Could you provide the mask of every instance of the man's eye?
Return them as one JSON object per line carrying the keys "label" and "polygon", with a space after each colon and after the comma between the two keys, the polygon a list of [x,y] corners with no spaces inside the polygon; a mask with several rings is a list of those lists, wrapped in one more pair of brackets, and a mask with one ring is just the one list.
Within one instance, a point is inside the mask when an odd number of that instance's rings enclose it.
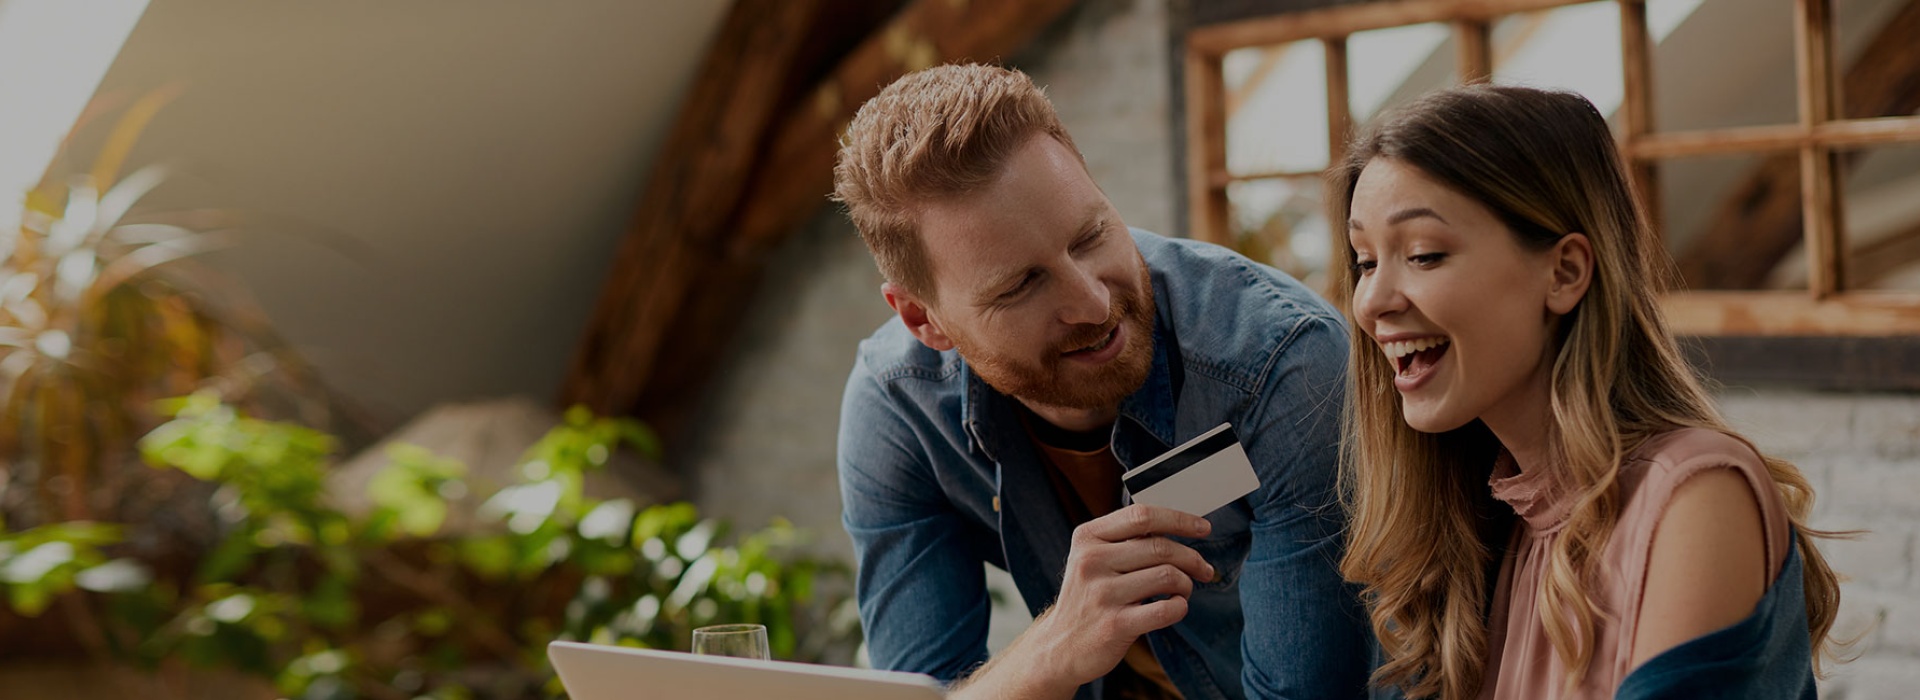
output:
{"label": "man's eye", "polygon": [[999,300],[1004,301],[1012,300],[1033,286],[1034,283],[1037,279],[1037,275],[1031,273],[1024,277],[1013,287],[1009,289],[998,297]]}
{"label": "man's eye", "polygon": [[1083,251],[1096,247],[1104,240],[1105,226],[1095,229],[1075,243],[1074,249]]}

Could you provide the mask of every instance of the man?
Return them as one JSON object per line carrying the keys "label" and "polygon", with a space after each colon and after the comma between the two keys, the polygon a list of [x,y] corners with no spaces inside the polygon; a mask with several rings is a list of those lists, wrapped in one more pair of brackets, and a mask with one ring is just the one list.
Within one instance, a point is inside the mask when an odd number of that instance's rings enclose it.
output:
{"label": "man", "polygon": [[[887,280],[880,291],[897,315],[862,344],[843,399],[838,455],[845,523],[857,550],[860,612],[876,667],[926,673],[953,684],[955,698],[1330,698],[1360,696],[1369,670],[1365,619],[1354,592],[1337,573],[1341,519],[1335,494],[1338,427],[1347,343],[1338,314],[1297,282],[1222,248],[1129,230],[1094,181],[1045,96],[1020,72],[974,65],[938,67],[903,77],[861,108],[844,138],[836,169],[836,190]],[[1119,475],[1224,422],[1232,422],[1261,480],[1258,491],[1203,518],[1128,502]],[[989,662],[983,562],[1009,571],[1037,619],[1009,647]]]}

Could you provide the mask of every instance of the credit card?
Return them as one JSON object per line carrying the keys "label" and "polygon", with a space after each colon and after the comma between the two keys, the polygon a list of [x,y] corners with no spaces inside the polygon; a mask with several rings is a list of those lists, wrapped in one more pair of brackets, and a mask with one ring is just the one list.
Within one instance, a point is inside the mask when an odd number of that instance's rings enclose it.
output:
{"label": "credit card", "polygon": [[1244,450],[1230,424],[1223,424],[1124,474],[1122,480],[1133,501],[1178,510],[1203,517],[1221,507],[1249,494],[1259,487],[1259,481]]}

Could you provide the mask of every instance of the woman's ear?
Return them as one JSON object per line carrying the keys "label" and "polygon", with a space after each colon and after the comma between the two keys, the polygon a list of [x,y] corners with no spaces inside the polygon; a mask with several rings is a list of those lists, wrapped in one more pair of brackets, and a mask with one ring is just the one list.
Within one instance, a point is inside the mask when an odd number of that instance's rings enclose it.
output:
{"label": "woman's ear", "polygon": [[1552,259],[1552,277],[1547,296],[1548,309],[1554,314],[1565,315],[1571,312],[1583,298],[1591,284],[1595,260],[1590,240],[1582,233],[1570,233],[1561,237],[1549,254]]}
{"label": "woman's ear", "polygon": [[889,306],[895,310],[911,333],[926,346],[936,351],[945,351],[956,347],[950,337],[945,334],[937,320],[933,318],[929,306],[910,291],[891,282],[885,282],[882,286],[882,294]]}

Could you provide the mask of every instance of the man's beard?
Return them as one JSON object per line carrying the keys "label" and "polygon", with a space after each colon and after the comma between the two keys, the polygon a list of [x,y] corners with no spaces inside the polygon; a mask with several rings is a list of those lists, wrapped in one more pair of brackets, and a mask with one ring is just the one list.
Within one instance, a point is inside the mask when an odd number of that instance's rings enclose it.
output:
{"label": "man's beard", "polygon": [[[1065,340],[1040,359],[1023,361],[1000,354],[958,336],[952,337],[960,354],[986,384],[1006,395],[1033,404],[1079,410],[1111,408],[1144,385],[1152,363],[1156,307],[1149,270],[1142,259],[1138,288],[1115,294],[1106,323],[1077,325]],[[1125,345],[1115,358],[1098,368],[1078,367],[1061,353],[1099,343],[1120,324],[1126,325]]]}

